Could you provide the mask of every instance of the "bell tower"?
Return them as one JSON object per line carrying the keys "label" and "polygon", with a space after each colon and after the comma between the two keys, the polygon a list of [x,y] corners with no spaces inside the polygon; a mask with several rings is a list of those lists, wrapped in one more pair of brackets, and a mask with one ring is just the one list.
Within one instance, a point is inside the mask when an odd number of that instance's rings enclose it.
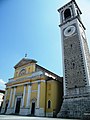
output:
{"label": "bell tower", "polygon": [[64,89],[64,98],[62,106],[60,111],[57,116],[60,117],[77,118],[81,118],[84,114],[89,112],[90,114],[90,55],[87,43],[87,41],[85,33],[85,28],[81,20],[81,18],[80,16],[82,13],[77,4],[75,1],[76,0],[71,0],[71,1],[59,9],[58,10],[58,11],[60,15],[60,23],[59,27],[61,28],[61,33],[62,49],[63,65]]}

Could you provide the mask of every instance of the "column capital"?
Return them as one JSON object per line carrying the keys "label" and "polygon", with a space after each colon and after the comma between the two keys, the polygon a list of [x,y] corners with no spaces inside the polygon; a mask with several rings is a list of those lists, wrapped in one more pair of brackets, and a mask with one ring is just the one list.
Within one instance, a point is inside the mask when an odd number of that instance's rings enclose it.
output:
{"label": "column capital", "polygon": [[28,85],[26,84],[23,86],[26,87]]}
{"label": "column capital", "polygon": [[41,80],[38,80],[38,84],[42,83],[41,82]]}
{"label": "column capital", "polygon": [[33,84],[31,82],[27,84],[31,86]]}
{"label": "column capital", "polygon": [[12,88],[13,89],[17,87],[15,86],[14,86],[10,88]]}

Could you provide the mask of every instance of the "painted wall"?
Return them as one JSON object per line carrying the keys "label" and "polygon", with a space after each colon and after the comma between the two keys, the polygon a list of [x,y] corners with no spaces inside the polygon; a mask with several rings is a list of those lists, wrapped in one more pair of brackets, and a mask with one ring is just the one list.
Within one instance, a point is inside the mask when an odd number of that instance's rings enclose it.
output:
{"label": "painted wall", "polygon": [[[59,111],[62,103],[62,99],[63,93],[62,84],[59,82],[55,80],[50,80],[48,81],[47,82],[47,103],[46,112],[48,113],[52,112],[51,113],[53,112],[53,115],[56,115]],[[52,107],[48,108],[48,103],[49,99],[51,102],[51,106]]]}
{"label": "painted wall", "polygon": [[[25,76],[31,75],[31,73],[35,72],[35,63],[31,63],[31,64],[24,65],[15,69],[14,75],[14,79],[17,79],[17,77],[21,78]],[[25,69],[26,70],[26,74],[23,74],[23,76],[20,75],[20,73],[22,69]]]}

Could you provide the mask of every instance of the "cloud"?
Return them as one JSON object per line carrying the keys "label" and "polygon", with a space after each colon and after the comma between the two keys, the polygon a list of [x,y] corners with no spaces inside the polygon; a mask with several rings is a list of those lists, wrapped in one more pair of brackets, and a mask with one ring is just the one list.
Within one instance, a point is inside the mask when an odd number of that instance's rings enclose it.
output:
{"label": "cloud", "polygon": [[0,84],[5,84],[5,83],[1,78],[0,80]]}
{"label": "cloud", "polygon": [[5,85],[6,81],[5,83],[1,78],[0,80],[0,87],[1,91],[3,88],[4,90],[6,86]]}

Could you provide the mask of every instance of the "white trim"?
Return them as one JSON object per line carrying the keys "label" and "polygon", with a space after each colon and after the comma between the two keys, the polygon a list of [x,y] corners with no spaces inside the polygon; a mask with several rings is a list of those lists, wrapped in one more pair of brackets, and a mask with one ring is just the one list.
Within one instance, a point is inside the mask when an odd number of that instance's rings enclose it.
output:
{"label": "white trim", "polygon": [[9,79],[9,82],[6,84],[15,83],[16,83],[17,80],[19,82],[24,80],[27,79],[32,79],[33,77],[37,77],[38,76],[39,78],[40,75],[44,75],[42,71],[37,71],[39,72],[33,72],[32,75],[23,77],[22,79],[21,77],[19,78],[17,77],[16,79],[14,78]]}
{"label": "white trim", "polygon": [[23,97],[21,107],[25,106],[24,105],[25,96],[26,90],[26,85],[24,86]]}
{"label": "white trim", "polygon": [[38,84],[38,88],[37,99],[37,108],[39,108],[40,96],[40,81]]}
{"label": "white trim", "polygon": [[74,15],[75,16],[77,16],[76,9],[77,9],[74,3],[72,3],[72,7]]}
{"label": "white trim", "polygon": [[[74,25],[71,25],[67,27],[64,31],[64,36],[68,37],[69,36],[73,35],[73,33],[74,33],[76,29]],[[71,29],[71,30],[68,34],[68,30]]]}
{"label": "white trim", "polygon": [[27,82],[19,84],[16,84],[5,88],[10,88],[19,86],[28,84],[32,83],[30,84],[38,83],[40,81],[41,82],[45,82],[45,80],[36,80],[38,81],[31,82]]}
{"label": "white trim", "polygon": [[[70,9],[70,12],[71,12],[71,17],[69,19],[73,18],[73,13],[72,13],[72,9],[69,4],[69,6],[67,6],[63,9],[63,22],[67,21],[68,19],[65,19],[64,13],[66,11],[66,9]],[[71,4],[72,5],[72,4]]]}
{"label": "white trim", "polygon": [[12,96],[12,89],[13,91],[12,87],[11,90],[9,100],[8,109],[10,107]]}
{"label": "white trim", "polygon": [[27,100],[26,107],[30,107],[30,103],[31,91],[31,85],[28,85],[28,89]]}
{"label": "white trim", "polygon": [[15,98],[16,88],[14,88],[14,90],[12,102],[12,106],[10,107],[14,107],[14,102]]}
{"label": "white trim", "polygon": [[53,77],[51,78],[56,79],[56,77],[52,76],[54,75],[49,74],[46,72],[45,71],[45,75],[49,77]]}
{"label": "white trim", "polygon": [[[75,36],[76,35],[78,34],[76,33],[75,33],[70,36],[69,37],[69,38]],[[65,40],[69,39],[68,38],[67,36],[66,38],[63,39]]]}

